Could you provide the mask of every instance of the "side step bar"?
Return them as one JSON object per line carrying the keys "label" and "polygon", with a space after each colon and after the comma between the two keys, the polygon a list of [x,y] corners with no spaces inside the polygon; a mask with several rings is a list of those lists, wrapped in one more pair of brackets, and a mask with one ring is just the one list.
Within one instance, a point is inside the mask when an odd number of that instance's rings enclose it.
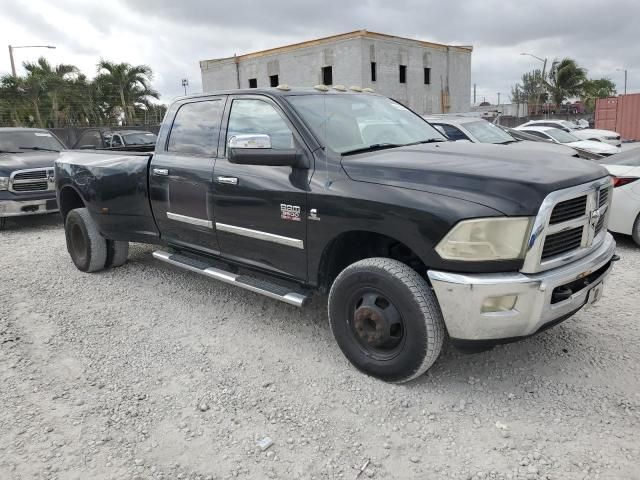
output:
{"label": "side step bar", "polygon": [[297,307],[302,307],[310,301],[310,297],[307,293],[296,291],[290,288],[255,277],[248,275],[237,274],[223,270],[208,263],[206,259],[201,260],[175,253],[171,253],[160,250],[153,252],[153,257],[157,259],[183,269],[187,270],[233,285],[258,293],[273,299],[279,300]]}

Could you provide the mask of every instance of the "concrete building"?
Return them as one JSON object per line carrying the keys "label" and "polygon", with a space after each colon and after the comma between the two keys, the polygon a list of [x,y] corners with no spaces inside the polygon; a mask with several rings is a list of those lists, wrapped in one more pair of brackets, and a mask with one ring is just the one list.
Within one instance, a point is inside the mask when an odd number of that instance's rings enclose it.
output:
{"label": "concrete building", "polygon": [[319,84],[370,87],[377,92],[395,99],[421,114],[466,112],[470,110],[471,75],[470,71],[472,46],[451,46],[360,30],[352,32],[247,54],[225,58],[201,61],[200,65],[204,92],[241,88],[261,88],[283,84],[291,86],[311,86]]}

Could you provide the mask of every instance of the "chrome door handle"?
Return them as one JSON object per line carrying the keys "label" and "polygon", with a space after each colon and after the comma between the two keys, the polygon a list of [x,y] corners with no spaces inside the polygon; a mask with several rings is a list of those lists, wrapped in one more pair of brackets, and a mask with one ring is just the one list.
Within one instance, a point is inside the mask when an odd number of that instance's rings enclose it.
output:
{"label": "chrome door handle", "polygon": [[216,179],[217,183],[232,185],[237,185],[238,183],[238,179],[237,177],[233,177],[218,176]]}
{"label": "chrome door handle", "polygon": [[169,171],[168,169],[160,168],[153,168],[152,171],[154,175],[167,176],[169,175]]}

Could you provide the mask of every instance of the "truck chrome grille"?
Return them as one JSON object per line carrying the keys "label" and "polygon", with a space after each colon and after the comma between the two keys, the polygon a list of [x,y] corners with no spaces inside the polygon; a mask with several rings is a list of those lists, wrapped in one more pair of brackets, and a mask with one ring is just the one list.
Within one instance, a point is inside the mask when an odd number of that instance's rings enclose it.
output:
{"label": "truck chrome grille", "polygon": [[549,224],[556,224],[568,221],[585,215],[587,203],[587,196],[585,195],[580,197],[564,201],[557,204],[553,209]]}
{"label": "truck chrome grille", "polygon": [[41,170],[36,170],[19,172],[15,173],[14,177],[14,181],[20,180],[47,179],[47,172],[45,168]]}
{"label": "truck chrome grille", "polygon": [[51,191],[55,190],[54,171],[54,167],[48,168],[41,168],[15,171],[11,174],[9,182],[9,190],[18,193]]}
{"label": "truck chrome grille", "polygon": [[524,273],[534,273],[558,267],[587,255],[604,241],[607,227],[612,186],[611,178],[606,177],[597,181],[554,192],[545,199],[535,220],[522,269]]}
{"label": "truck chrome grille", "polygon": [[13,190],[17,192],[41,191],[48,191],[48,183],[45,179],[45,181],[32,182],[26,183],[18,183],[13,185]]}
{"label": "truck chrome grille", "polygon": [[549,235],[546,237],[541,258],[544,260],[548,258],[568,252],[580,247],[582,240],[584,227],[580,226],[572,229]]}

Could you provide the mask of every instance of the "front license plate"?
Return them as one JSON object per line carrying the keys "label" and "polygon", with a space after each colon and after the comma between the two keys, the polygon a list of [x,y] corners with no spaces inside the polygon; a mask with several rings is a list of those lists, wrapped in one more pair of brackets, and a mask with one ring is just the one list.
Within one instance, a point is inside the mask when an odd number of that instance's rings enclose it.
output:
{"label": "front license plate", "polygon": [[591,288],[591,289],[588,294],[587,301],[587,305],[593,305],[595,304],[601,299],[603,291],[603,282],[600,282],[600,283]]}

